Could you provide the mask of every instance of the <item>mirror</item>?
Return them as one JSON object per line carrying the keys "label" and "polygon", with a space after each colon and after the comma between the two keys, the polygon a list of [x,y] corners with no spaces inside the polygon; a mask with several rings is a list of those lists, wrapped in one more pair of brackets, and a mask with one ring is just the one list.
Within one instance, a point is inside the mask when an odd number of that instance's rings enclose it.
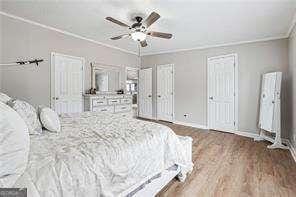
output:
{"label": "mirror", "polygon": [[126,68],[126,94],[131,94],[132,96],[132,107],[134,116],[137,116],[138,112],[138,82],[139,68],[127,67]]}
{"label": "mirror", "polygon": [[92,65],[92,88],[95,88],[97,92],[101,92],[106,93],[108,92],[113,93],[120,89],[120,69],[115,67],[95,65]]}

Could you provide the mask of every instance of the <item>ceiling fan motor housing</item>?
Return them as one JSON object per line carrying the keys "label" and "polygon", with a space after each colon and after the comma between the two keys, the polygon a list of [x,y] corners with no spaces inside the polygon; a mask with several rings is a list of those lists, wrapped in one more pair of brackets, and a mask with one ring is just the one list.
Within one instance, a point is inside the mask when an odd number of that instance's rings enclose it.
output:
{"label": "ceiling fan motor housing", "polygon": [[131,26],[133,28],[138,28],[142,26],[141,20],[142,22],[143,18],[139,16],[137,16],[136,15],[135,20],[138,21]]}
{"label": "ceiling fan motor housing", "polygon": [[118,40],[122,38],[129,37],[130,37],[135,41],[140,42],[140,43],[142,47],[146,47],[147,45],[146,39],[147,35],[150,36],[155,37],[168,39],[172,38],[172,34],[168,33],[158,32],[152,31],[148,31],[148,28],[161,17],[160,16],[157,12],[152,12],[145,20],[143,23],[143,18],[140,14],[134,15],[136,17],[132,17],[132,20],[136,22],[130,26],[122,22],[111,17],[106,17],[106,21],[107,20],[123,27],[127,27],[131,32],[132,33],[128,33],[118,36],[110,38],[113,40]]}

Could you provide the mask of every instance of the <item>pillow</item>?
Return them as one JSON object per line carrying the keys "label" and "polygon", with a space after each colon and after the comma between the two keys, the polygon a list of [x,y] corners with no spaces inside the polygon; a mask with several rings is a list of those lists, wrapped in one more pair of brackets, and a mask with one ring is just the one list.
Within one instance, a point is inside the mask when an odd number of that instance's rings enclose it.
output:
{"label": "pillow", "polygon": [[29,151],[30,144],[29,143],[29,134],[27,125],[17,112],[4,103],[0,102],[0,188],[9,188],[13,186],[16,181],[24,172],[27,166]]}
{"label": "pillow", "polygon": [[0,102],[2,102],[6,104],[10,99],[11,101],[11,97],[9,97],[9,96],[5,94],[0,92]]}
{"label": "pillow", "polygon": [[42,127],[40,122],[38,118],[38,116],[34,107],[28,103],[24,101],[18,100],[10,100],[7,104],[15,110],[24,120],[28,127],[30,135],[31,134],[41,134],[42,132]]}
{"label": "pillow", "polygon": [[51,109],[47,107],[39,107],[39,115],[41,123],[43,126],[43,127],[52,132],[60,132],[61,128],[60,121],[57,113]]}

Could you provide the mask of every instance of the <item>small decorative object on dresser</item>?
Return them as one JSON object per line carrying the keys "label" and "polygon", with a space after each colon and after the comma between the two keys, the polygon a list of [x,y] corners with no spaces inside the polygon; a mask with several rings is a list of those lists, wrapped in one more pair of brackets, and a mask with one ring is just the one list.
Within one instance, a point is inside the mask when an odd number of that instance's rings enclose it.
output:
{"label": "small decorative object on dresser", "polygon": [[84,105],[86,111],[106,112],[111,113],[122,113],[127,114],[132,116],[132,96],[123,94],[119,95],[113,94],[99,94],[95,95],[85,94],[84,96],[85,100]]}

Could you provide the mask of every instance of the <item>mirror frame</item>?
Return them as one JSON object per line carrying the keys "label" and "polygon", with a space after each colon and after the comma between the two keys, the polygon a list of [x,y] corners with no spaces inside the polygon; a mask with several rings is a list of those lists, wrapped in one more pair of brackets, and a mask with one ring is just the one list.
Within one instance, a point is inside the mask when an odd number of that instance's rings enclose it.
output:
{"label": "mirror frame", "polygon": [[[92,62],[91,65],[91,88],[96,88],[95,81],[95,74],[97,70],[104,71],[117,71],[119,73],[118,78],[119,76],[118,84],[118,88],[121,89],[121,79],[122,77],[121,68],[118,66],[107,65],[99,63]],[[116,93],[116,91],[97,91],[97,94],[105,94]]]}

